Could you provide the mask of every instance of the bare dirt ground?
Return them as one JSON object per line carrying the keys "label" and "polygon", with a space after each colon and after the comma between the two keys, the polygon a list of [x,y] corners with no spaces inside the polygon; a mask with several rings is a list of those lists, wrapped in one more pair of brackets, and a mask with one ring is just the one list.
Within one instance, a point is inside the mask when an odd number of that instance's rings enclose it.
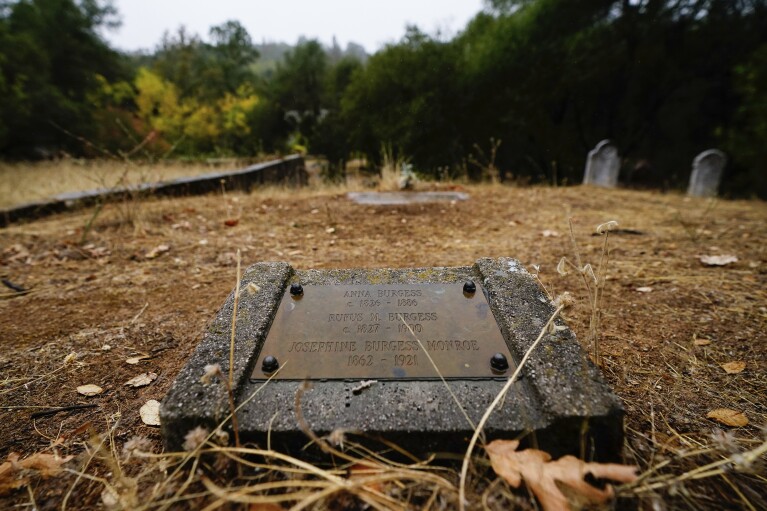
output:
{"label": "bare dirt ground", "polygon": [[[596,225],[611,220],[632,231],[611,235],[601,326],[604,375],[627,407],[625,462],[638,465],[648,483],[623,491],[628,502],[646,509],[765,509],[767,489],[763,457],[752,459],[746,454],[764,443],[767,433],[767,206],[764,202],[691,199],[675,194],[588,188],[503,187],[497,186],[462,186],[472,197],[466,202],[384,207],[359,206],[334,191],[271,190],[179,199],[154,199],[106,206],[83,234],[95,211],[86,210],[0,230],[0,277],[28,291],[25,295],[3,286],[0,294],[0,456],[55,452],[76,456],[61,476],[44,479],[32,474],[27,487],[0,496],[0,508],[60,509],[65,499],[70,509],[101,508],[113,502],[104,496],[105,485],[122,489],[117,472],[132,476],[124,507],[162,507],[168,494],[154,491],[170,470],[165,459],[124,460],[124,445],[136,436],[147,439],[143,451],[162,452],[159,430],[142,424],[138,410],[148,399],[161,399],[236,281],[235,252],[240,249],[244,266],[257,261],[284,260],[298,268],[468,266],[480,257],[516,256],[528,269],[539,268],[540,279],[552,296],[568,290],[580,299],[566,317],[579,338],[586,339],[590,312],[580,275],[560,276],[555,269],[563,256],[575,260],[567,222],[571,217],[583,263],[599,264],[603,239],[592,235]],[[471,492],[472,508],[531,508],[525,490],[513,492],[490,475]],[[188,500],[172,501],[175,507],[201,508],[215,500],[194,473],[186,487],[175,481],[169,486]],[[403,507],[454,508],[458,497],[446,489],[429,501],[401,488],[391,493]],[[740,427],[726,426],[706,416],[719,407],[743,413],[749,423]],[[317,509],[354,507],[354,501],[334,495],[313,504]],[[152,371],[159,376],[151,385],[136,389],[123,384],[137,374]],[[111,466],[94,446],[108,432],[113,457],[124,464]],[[706,266],[699,260],[702,255],[736,255],[738,260],[725,266]],[[33,418],[32,413],[77,404],[96,406]],[[95,383],[105,391],[90,398],[77,393],[76,386]],[[126,359],[146,356],[133,366]]]}

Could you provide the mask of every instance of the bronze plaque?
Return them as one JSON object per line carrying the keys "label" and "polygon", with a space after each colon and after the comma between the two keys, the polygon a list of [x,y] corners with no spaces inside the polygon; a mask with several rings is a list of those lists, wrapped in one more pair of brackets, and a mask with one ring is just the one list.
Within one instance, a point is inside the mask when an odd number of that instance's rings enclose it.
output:
{"label": "bronze plaque", "polygon": [[262,380],[274,374],[274,379],[439,379],[435,364],[444,378],[490,378],[507,376],[515,366],[481,287],[477,284],[475,292],[464,292],[464,283],[345,285],[316,285],[286,290],[259,356],[251,379]]}

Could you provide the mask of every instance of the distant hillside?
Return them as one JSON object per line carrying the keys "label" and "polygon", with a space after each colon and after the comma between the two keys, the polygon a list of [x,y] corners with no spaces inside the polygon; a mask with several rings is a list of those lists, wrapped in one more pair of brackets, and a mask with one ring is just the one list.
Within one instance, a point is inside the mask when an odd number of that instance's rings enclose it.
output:
{"label": "distant hillside", "polygon": [[[254,45],[260,56],[253,65],[253,69],[260,75],[268,78],[273,74],[276,69],[278,63],[282,62],[288,52],[293,50],[296,45],[310,40],[302,36],[294,46],[287,43],[266,41]],[[339,45],[334,37],[331,46],[323,46],[331,64],[336,62],[345,57],[352,57],[362,62],[366,62],[369,56],[362,45],[350,41],[343,50]]]}

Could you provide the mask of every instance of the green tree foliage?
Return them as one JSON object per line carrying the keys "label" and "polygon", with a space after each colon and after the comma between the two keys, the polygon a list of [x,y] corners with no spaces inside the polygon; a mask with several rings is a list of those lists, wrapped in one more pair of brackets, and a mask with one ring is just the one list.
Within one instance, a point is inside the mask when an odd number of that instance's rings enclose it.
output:
{"label": "green tree foliage", "polygon": [[466,154],[460,144],[459,132],[462,96],[455,78],[459,71],[457,45],[435,41],[411,26],[402,42],[388,47],[370,58],[364,70],[355,74],[342,100],[342,111],[348,126],[350,138],[354,147],[365,152],[375,161],[378,157],[382,143],[389,144],[402,154],[412,158],[418,168],[433,169],[458,162]]}
{"label": "green tree foliage", "polygon": [[725,180],[725,189],[734,190],[751,190],[751,193],[767,195],[767,129],[767,44],[762,44],[749,56],[748,60],[735,68],[735,88],[741,100],[735,116],[735,120],[728,133],[722,133],[726,140],[726,147],[730,153],[736,155],[735,168],[730,179]]}
{"label": "green tree foliage", "polygon": [[286,112],[286,116],[296,133],[303,139],[308,139],[313,133],[322,113],[325,96],[326,79],[328,68],[327,57],[321,45],[315,39],[298,44],[295,49],[287,54],[284,64],[278,66],[272,86],[274,98],[282,109]]}
{"label": "green tree foliage", "polygon": [[113,81],[124,75],[118,54],[107,46],[96,31],[101,27],[114,24],[114,10],[109,4],[90,0],[76,3],[72,0],[20,0],[0,7],[0,86],[3,96],[3,105],[0,109],[0,152],[13,156],[27,156],[63,148],[77,152],[82,151],[82,143],[66,132],[87,138],[96,133],[92,121],[95,108],[88,100],[90,94],[100,88],[99,75]]}
{"label": "green tree foliage", "polygon": [[638,161],[650,161],[641,172],[650,175],[630,177],[682,187],[687,182],[692,158],[701,150],[722,144],[722,135],[738,115],[744,125],[752,123],[750,115],[737,113],[748,96],[746,84],[739,89],[734,78],[757,46],[767,42],[767,18],[764,1],[696,0],[490,0],[487,12],[477,15],[460,35],[448,43],[435,41],[411,30],[400,44],[390,45],[371,58],[365,69],[352,82],[342,101],[353,146],[374,156],[381,142],[390,142],[412,158],[419,171],[436,173],[441,165],[459,166],[462,158],[487,145],[491,139],[502,140],[495,164],[510,174],[536,180],[581,182],[585,153],[601,139],[610,138],[620,146],[627,175]]}

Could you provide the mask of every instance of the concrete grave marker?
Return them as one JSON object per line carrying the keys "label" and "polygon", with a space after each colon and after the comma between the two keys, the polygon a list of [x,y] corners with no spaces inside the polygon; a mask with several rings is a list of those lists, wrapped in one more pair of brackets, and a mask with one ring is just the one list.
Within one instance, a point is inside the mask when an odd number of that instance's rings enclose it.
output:
{"label": "concrete grave marker", "polygon": [[604,187],[613,188],[617,186],[620,167],[620,160],[617,148],[608,140],[601,140],[593,150],[589,152],[584,175],[583,184],[595,185]]}
{"label": "concrete grave marker", "polygon": [[716,149],[710,149],[699,154],[693,161],[693,169],[690,178],[687,195],[697,197],[714,197],[717,195],[720,182],[727,160],[726,155],[722,152]]}
{"label": "concrete grave marker", "polygon": [[[301,393],[300,411],[309,428],[322,437],[336,430],[363,432],[370,437],[380,436],[416,453],[463,451],[473,431],[463,412],[476,424],[555,309],[536,282],[514,259],[479,259],[474,266],[401,269],[295,270],[286,263],[256,263],[244,272],[237,316],[234,380],[241,438],[265,446],[268,433],[273,449],[297,453],[308,441],[296,417],[296,395],[308,379],[313,385]],[[488,438],[514,438],[523,433],[529,442],[554,454],[579,453],[583,444],[597,459],[614,459],[621,453],[623,409],[580,348],[572,332],[558,318],[556,331],[549,333],[522,369],[521,377],[492,416],[485,430]],[[208,364],[220,364],[224,374],[228,374],[230,329],[234,297],[230,295],[187,365],[182,370],[162,403],[161,418],[167,449],[180,449],[186,434],[199,425],[211,430],[230,413],[224,382],[201,382]]]}

